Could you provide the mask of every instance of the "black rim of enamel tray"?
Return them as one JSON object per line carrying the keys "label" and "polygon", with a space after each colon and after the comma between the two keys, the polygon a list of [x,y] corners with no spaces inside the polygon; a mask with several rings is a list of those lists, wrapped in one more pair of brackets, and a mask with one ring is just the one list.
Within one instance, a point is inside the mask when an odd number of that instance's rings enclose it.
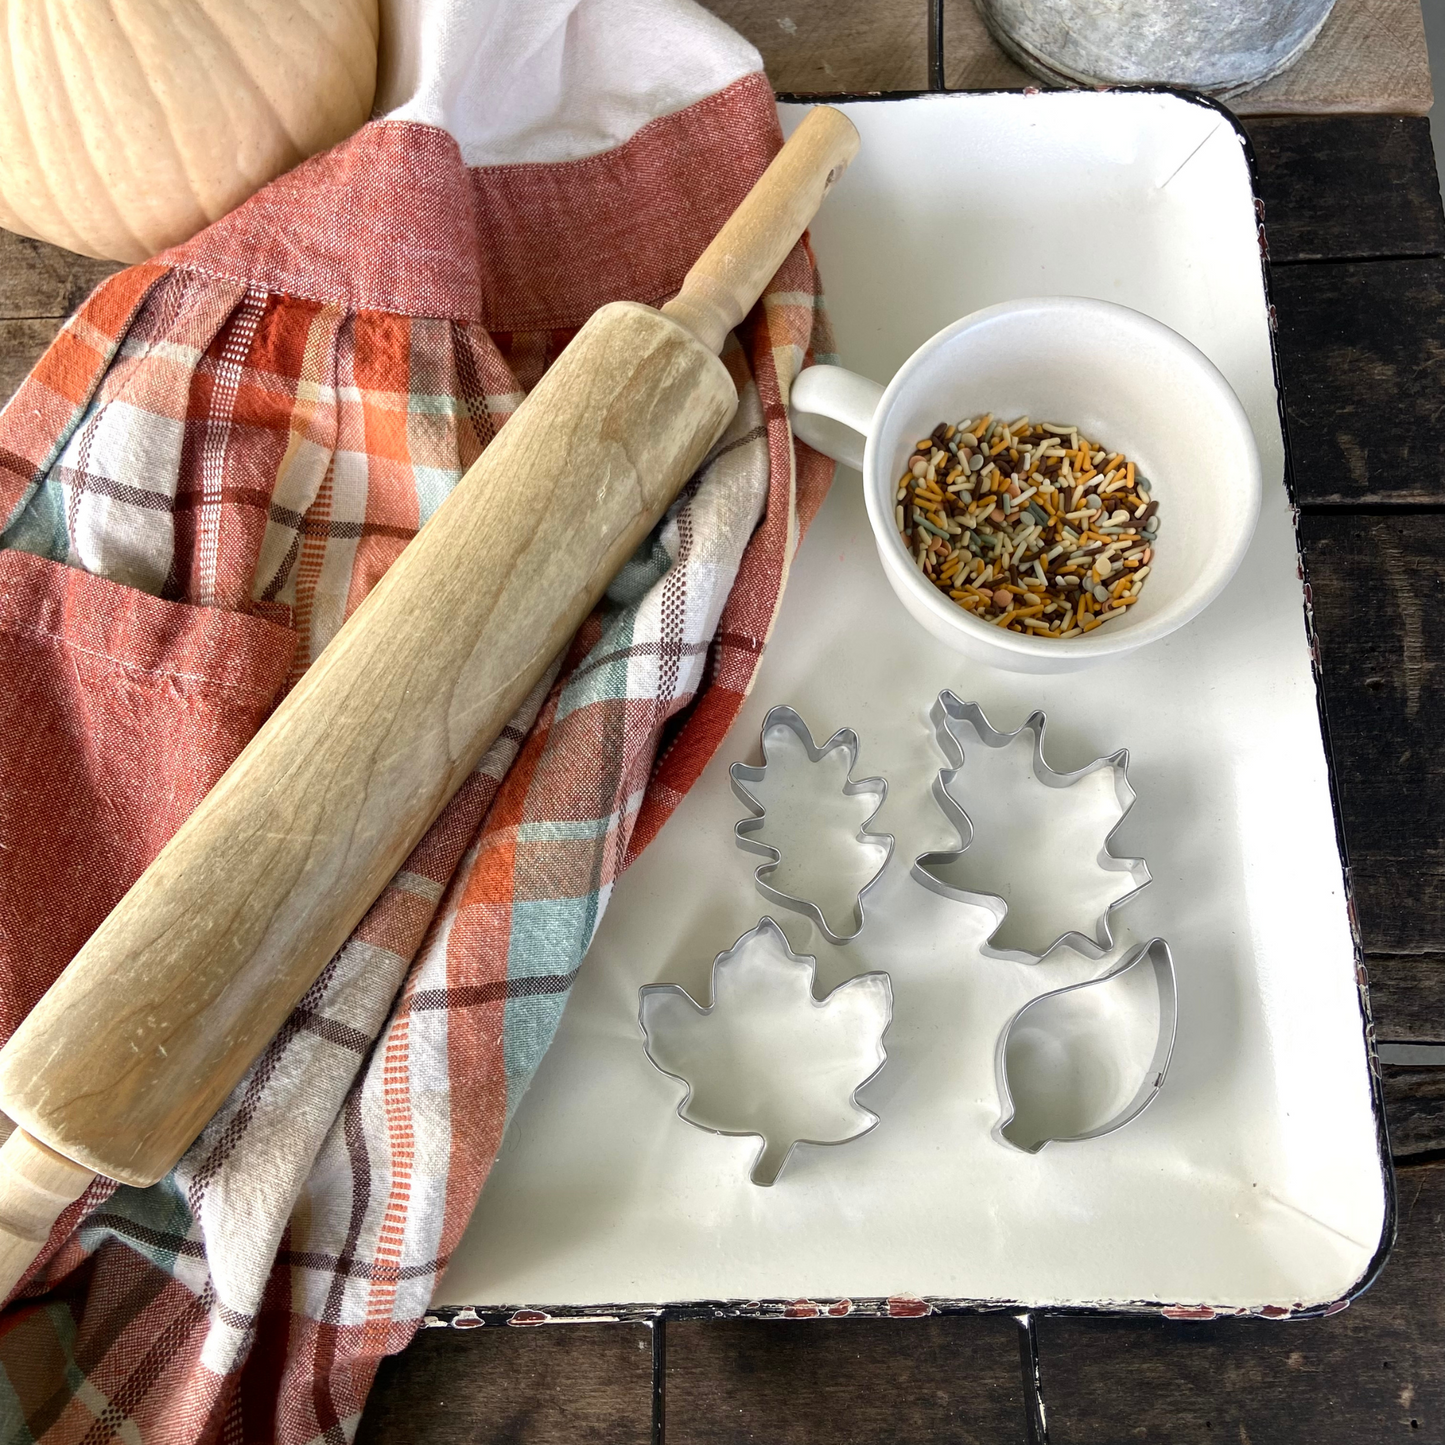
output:
{"label": "black rim of enamel tray", "polygon": [[[575,1306],[510,1305],[436,1308],[428,1312],[424,1324],[431,1328],[526,1327],[573,1323],[646,1323],[708,1319],[912,1318],[958,1314],[1008,1314],[1019,1320],[1021,1351],[1037,1366],[1032,1320],[1037,1316],[1162,1317],[1178,1321],[1245,1319],[1305,1320],[1337,1314],[1374,1284],[1396,1240],[1397,1192],[1385,1117],[1382,1074],[1377,1054],[1364,958],[1341,810],[1335,757],[1324,700],[1320,655],[1312,608],[1312,596],[1301,538],[1277,341],[1277,325],[1256,160],[1250,138],[1237,116],[1223,104],[1199,92],[1168,86],[1102,87],[1085,93],[1163,95],[1215,111],[1233,128],[1245,157],[1254,205],[1268,323],[1272,370],[1284,461],[1284,482],[1290,503],[1318,716],[1326,760],[1331,803],[1352,941],[1363,1036],[1367,1054],[1377,1149],[1385,1198],[1381,1236],[1374,1255],[1358,1280],[1335,1301],[1317,1305],[1275,1304],[1239,1309],[1181,1302],[1144,1300],[1091,1305],[1039,1305],[1020,1300],[922,1297],[715,1300]],[[797,105],[891,103],[922,98],[1055,95],[1075,92],[1031,88],[953,91],[942,89],[854,93],[777,93],[777,103]]]}

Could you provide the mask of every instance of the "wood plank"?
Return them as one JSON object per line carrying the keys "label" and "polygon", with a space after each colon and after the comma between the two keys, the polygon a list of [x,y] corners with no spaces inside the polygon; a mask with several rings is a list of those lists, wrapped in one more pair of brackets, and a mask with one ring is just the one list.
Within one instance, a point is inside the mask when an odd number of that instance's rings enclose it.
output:
{"label": "wood plank", "polygon": [[1435,1443],[1445,1438],[1445,1294],[1439,1287],[1440,1260],[1445,1249],[1445,1163],[1399,1170],[1399,1238],[1378,1282],[1346,1310],[1326,1320],[1294,1322],[1223,1320],[1203,1325],[1156,1320],[1102,1321],[1067,1318],[1038,1320],[1042,1384],[1052,1445],[1235,1445],[1372,1445],[1389,1440]]}
{"label": "wood plank", "polygon": [[863,1319],[787,1321],[744,1320],[671,1322],[667,1326],[666,1437],[669,1445],[738,1445],[747,1441],[767,1441],[769,1445],[876,1445],[877,1441],[1023,1442],[1024,1414],[1016,1323],[1009,1317],[934,1317],[913,1320]]}
{"label": "wood plank", "polygon": [[1371,1003],[1377,1039],[1382,1042],[1401,1043],[1445,1043],[1445,956],[1437,953],[1369,955],[1367,959]]}
{"label": "wood plank", "polygon": [[1011,60],[992,39],[973,0],[945,0],[942,23],[942,43],[945,87],[952,90],[1016,89],[1041,83]]}
{"label": "wood plank", "polygon": [[101,280],[123,268],[119,263],[97,260],[0,229],[0,320],[66,317],[71,313]]}
{"label": "wood plank", "polygon": [[1425,115],[1430,109],[1433,97],[1420,0],[1338,0],[1311,49],[1290,69],[1229,103],[1239,115],[1371,113]]}
{"label": "wood plank", "polygon": [[1259,118],[1247,125],[1256,160],[1272,266],[1307,260],[1345,260],[1445,254],[1445,224],[1429,122],[1418,116],[1352,116],[1329,118]]}
{"label": "wood plank", "polygon": [[1398,1164],[1418,1155],[1436,1155],[1445,1148],[1445,1067],[1385,1064],[1382,1069],[1388,1131],[1392,1152]]}
{"label": "wood plank", "polygon": [[928,44],[929,0],[704,0],[706,7],[735,28],[760,50],[772,87],[780,93],[812,94],[927,89],[929,85]]}
{"label": "wood plank", "polygon": [[0,320],[0,408],[7,403],[26,375],[61,328],[64,319]]}
{"label": "wood plank", "polygon": [[[1445,587],[1445,514],[1353,515],[1326,512],[1305,514],[1300,521],[1322,663],[1323,687],[1361,932],[1368,954],[1445,953],[1445,791],[1445,731],[1437,721],[1445,699],[1445,610],[1437,604]],[[1396,993],[1397,1010],[1406,1000]]]}
{"label": "wood plank", "polygon": [[577,1325],[424,1329],[405,1352],[383,1361],[357,1431],[357,1445],[397,1445],[455,1439],[478,1445],[644,1445],[651,1441],[652,1360],[650,1328],[631,1324]]}
{"label": "wood plank", "polygon": [[1280,267],[1272,273],[1272,292],[1278,316],[1278,345],[1296,493],[1303,504],[1445,503],[1441,461],[1445,447],[1445,259],[1436,258]]}
{"label": "wood plank", "polygon": [[[1339,0],[1316,41],[1293,68],[1229,102],[1239,115],[1375,113],[1425,115],[1433,97],[1419,0]],[[1009,88],[1037,82],[1017,68],[990,38],[971,0],[945,0],[943,35],[945,84],[951,89]]]}

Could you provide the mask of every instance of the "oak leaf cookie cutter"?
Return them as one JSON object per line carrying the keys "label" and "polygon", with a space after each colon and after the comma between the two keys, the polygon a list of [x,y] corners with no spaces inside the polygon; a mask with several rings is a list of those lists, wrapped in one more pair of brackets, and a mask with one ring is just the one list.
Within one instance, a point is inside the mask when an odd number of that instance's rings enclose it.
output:
{"label": "oak leaf cookie cutter", "polygon": [[[648,1060],[658,1072],[685,1085],[685,1093],[676,1110],[678,1117],[695,1128],[723,1137],[752,1137],[762,1140],[748,1177],[755,1186],[773,1185],[801,1145],[838,1147],[871,1132],[881,1120],[857,1098],[860,1091],[877,1077],[888,1060],[884,1041],[893,1016],[892,978],[884,971],[865,972],[846,980],[821,999],[816,996],[817,966],[814,956],[794,953],[779,925],[767,916],[713,960],[705,1006],[678,984],[648,984],[639,990],[639,1021]],[[809,1057],[805,1027],[783,1041],[756,1038],[759,1032],[744,1019],[743,1036],[758,1047],[771,1048],[771,1059],[828,1083],[840,1079],[849,1088],[845,1095],[820,1102],[772,1081],[744,1080],[732,1093],[708,1077],[705,1056],[713,1040],[698,1041],[698,1034],[722,1011],[761,1007],[777,1018],[779,1002],[796,1007],[801,984],[807,998],[805,1024],[820,1023],[826,1015],[835,1035],[832,1058]],[[728,989],[719,989],[720,980],[739,959],[745,967],[754,948],[761,950],[772,977],[757,972]],[[796,1112],[786,1125],[770,1131],[769,1102],[781,1098],[791,1102]],[[665,1008],[670,1001],[677,1010],[669,1026],[648,1018],[654,1003]],[[715,1048],[726,1064],[747,1066],[747,1058],[735,1047]],[[835,1137],[809,1137],[809,1128],[821,1124]],[[838,1040],[853,1050],[853,1057],[838,1059]]]}
{"label": "oak leaf cookie cutter", "polygon": [[[1028,1002],[1013,1015],[1001,1034],[996,1052],[996,1075],[1002,1113],[993,1135],[1001,1142],[1027,1153],[1037,1153],[1050,1143],[1072,1143],[1101,1137],[1117,1130],[1136,1119],[1158,1096],[1167,1075],[1177,1034],[1177,984],[1174,961],[1167,941],[1157,936],[1131,951],[1117,966],[1098,977],[1039,995]],[[1106,989],[1147,961],[1153,967],[1158,996],[1158,1031],[1152,1054],[1140,1076],[1142,1082],[1129,1102],[1093,1127],[1057,1134],[1031,1120],[1032,1128],[1025,1136],[1031,1143],[1009,1137],[1011,1128],[1020,1121],[1015,1095],[1028,1092],[1023,1087],[1011,1088],[1008,1064],[1009,1043],[1016,1031],[1026,1027],[1044,1004],[1092,989]],[[1047,1114],[1046,1103],[1040,1112]]]}
{"label": "oak leaf cookie cutter", "polygon": [[[995,916],[995,925],[981,950],[988,956],[1023,963],[1040,963],[1056,949],[1066,946],[1091,958],[1101,958],[1115,946],[1109,916],[1137,896],[1152,880],[1145,860],[1115,855],[1109,845],[1127,818],[1137,797],[1127,778],[1128,748],[1122,748],[1073,772],[1061,773],[1049,766],[1042,755],[1048,718],[1042,710],[1033,711],[1018,728],[1006,733],[992,727],[978,702],[964,702],[950,690],[943,690],[929,711],[939,746],[951,765],[938,771],[933,784],[933,796],[939,808],[958,833],[962,844],[956,849],[930,851],[915,858],[911,872],[915,880],[941,896],[987,909]],[[954,728],[964,723],[970,724],[983,746],[1006,749],[1026,730],[1034,734],[1033,771],[1036,780],[1051,788],[1065,789],[1101,769],[1112,769],[1121,815],[1105,836],[1096,861],[1103,871],[1129,873],[1136,886],[1106,905],[1091,936],[1067,929],[1039,952],[993,947],[1008,912],[1008,902],[999,895],[969,890],[949,884],[930,870],[958,862],[973,844],[975,830],[969,814],[947,791],[964,767],[964,745]]]}
{"label": "oak leaf cookie cutter", "polygon": [[[892,834],[870,832],[869,827],[887,799],[887,781],[880,776],[853,780],[860,739],[852,728],[839,729],[820,746],[815,744],[810,729],[795,709],[786,705],[773,706],[764,719],[760,734],[762,765],[735,763],[729,769],[734,793],[753,815],[736,823],[734,834],[739,847],[769,859],[754,870],[756,890],[769,902],[808,917],[831,944],[844,945],[859,936],[865,922],[864,897],[883,874],[891,858],[895,840]],[[796,734],[812,764],[838,749],[846,753],[848,768],[842,792],[845,796],[876,796],[877,802],[856,833],[857,842],[883,848],[883,857],[876,872],[858,890],[853,910],[854,926],[850,933],[835,933],[815,902],[777,889],[768,880],[782,863],[781,851],[753,837],[766,825],[766,807],[747,787],[765,780],[769,761],[767,743],[768,732],[781,725]]]}

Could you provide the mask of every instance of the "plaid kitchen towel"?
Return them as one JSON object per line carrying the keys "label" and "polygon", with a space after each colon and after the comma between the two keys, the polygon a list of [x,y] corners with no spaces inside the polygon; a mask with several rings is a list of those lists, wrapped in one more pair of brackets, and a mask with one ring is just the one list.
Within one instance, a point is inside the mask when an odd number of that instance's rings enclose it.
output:
{"label": "plaid kitchen towel", "polygon": [[[507,7],[411,0],[431,29],[391,61],[392,113],[272,184],[189,244],[109,279],[76,314],[0,416],[0,1031],[8,1034],[429,516],[592,309],[615,298],[662,302],[780,144],[773,99],[754,52],[687,0],[538,0],[505,36],[485,31]],[[827,344],[811,253],[800,244],[724,355],[742,397],[737,417],[682,496],[171,1176],[145,1191],[98,1182],[61,1220],[41,1261],[0,1320],[0,1438],[9,1441],[340,1441],[352,1436],[379,1359],[411,1339],[486,1178],[507,1121],[547,1046],[615,879],[694,782],[742,704],[774,617],[793,548],[828,487],[832,465],[792,441],[784,411],[791,378]],[[531,97],[483,124],[476,97],[517,92]],[[604,100],[588,110],[577,97],[598,72],[610,77]],[[437,80],[437,51],[465,59],[461,75]],[[481,64],[495,41],[506,85]]]}

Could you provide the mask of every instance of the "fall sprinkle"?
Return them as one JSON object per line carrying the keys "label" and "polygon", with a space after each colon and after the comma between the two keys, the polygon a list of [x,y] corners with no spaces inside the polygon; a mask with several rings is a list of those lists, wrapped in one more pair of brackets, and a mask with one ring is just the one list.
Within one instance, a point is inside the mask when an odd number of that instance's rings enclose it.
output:
{"label": "fall sprinkle", "polygon": [[1080,636],[1125,613],[1137,600],[1149,573],[1160,524],[1149,481],[1123,455],[1089,440],[1074,426],[1019,418],[1009,423],[989,414],[953,425],[941,423],[917,444],[896,487],[895,520],[905,545],[924,576],[959,606],[987,623],[1018,633],[1057,638]]}

